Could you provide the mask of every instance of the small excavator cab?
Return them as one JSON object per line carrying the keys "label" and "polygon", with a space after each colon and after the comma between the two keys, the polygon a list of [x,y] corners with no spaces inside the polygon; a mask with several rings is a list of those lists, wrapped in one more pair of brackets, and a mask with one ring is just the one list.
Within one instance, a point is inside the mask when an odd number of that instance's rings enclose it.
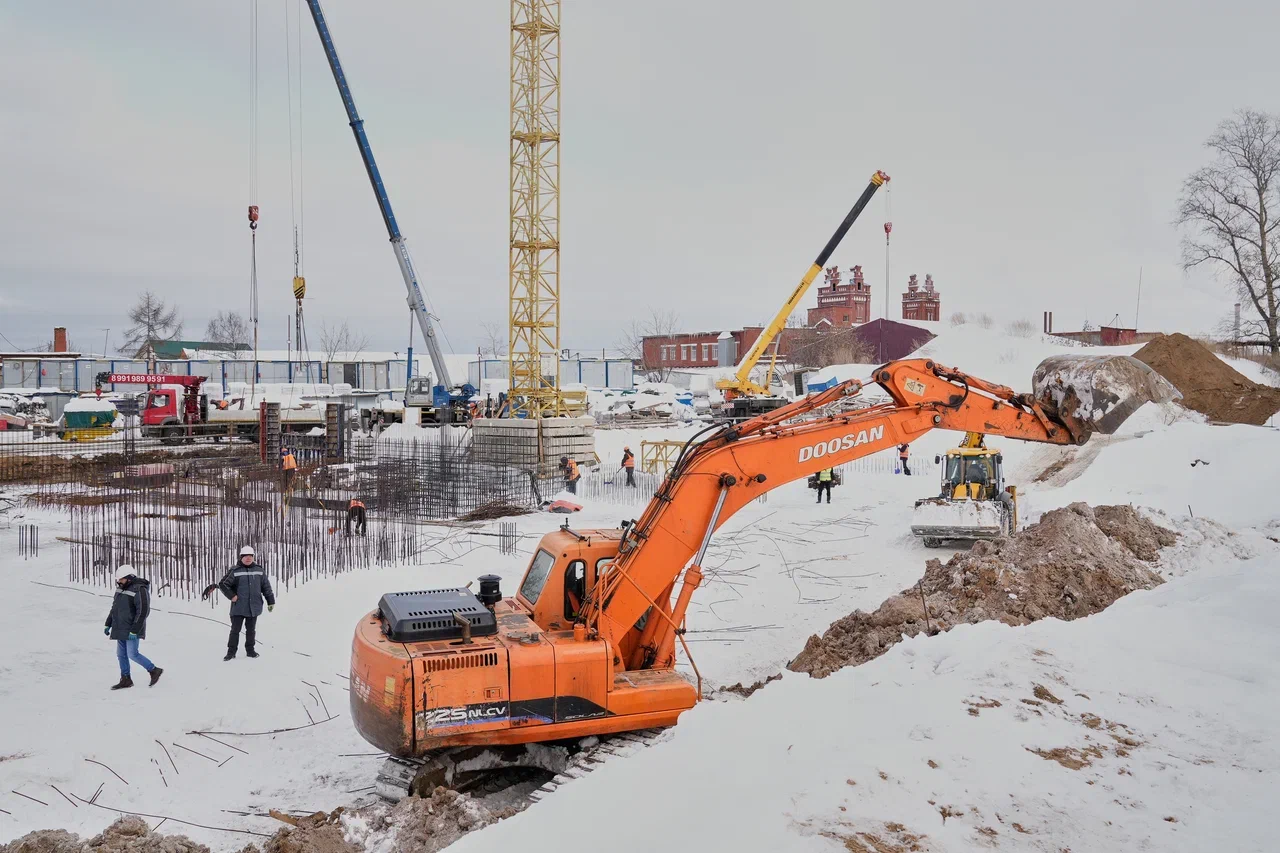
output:
{"label": "small excavator cab", "polygon": [[1003,489],[1002,457],[996,449],[985,448],[954,448],[948,451],[943,473],[941,497],[959,500],[965,499],[984,500],[992,498]]}

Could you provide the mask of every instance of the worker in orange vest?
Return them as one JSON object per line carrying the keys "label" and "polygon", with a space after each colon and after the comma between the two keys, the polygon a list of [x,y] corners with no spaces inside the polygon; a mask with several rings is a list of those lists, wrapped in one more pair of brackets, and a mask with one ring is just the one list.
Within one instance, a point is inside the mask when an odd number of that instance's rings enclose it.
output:
{"label": "worker in orange vest", "polygon": [[297,462],[291,450],[286,446],[282,446],[281,451],[282,456],[281,463],[284,474],[284,488],[287,492],[292,486],[295,475],[296,477]]}
{"label": "worker in orange vest", "polygon": [[566,456],[561,458],[560,467],[564,474],[565,487],[568,492],[576,495],[577,484],[581,476],[577,463]]}
{"label": "worker in orange vest", "polygon": [[635,459],[634,455],[628,446],[624,446],[622,463],[621,467],[625,470],[626,476],[626,486],[635,488],[636,484],[634,478]]}
{"label": "worker in orange vest", "polygon": [[367,518],[366,508],[362,501],[358,498],[352,498],[349,503],[346,518],[346,524],[345,529],[347,538],[351,536],[352,523],[355,522],[358,535],[363,536],[366,534]]}
{"label": "worker in orange vest", "polygon": [[901,468],[904,475],[911,475],[908,465],[909,451],[909,445],[905,443],[900,445],[898,449]]}

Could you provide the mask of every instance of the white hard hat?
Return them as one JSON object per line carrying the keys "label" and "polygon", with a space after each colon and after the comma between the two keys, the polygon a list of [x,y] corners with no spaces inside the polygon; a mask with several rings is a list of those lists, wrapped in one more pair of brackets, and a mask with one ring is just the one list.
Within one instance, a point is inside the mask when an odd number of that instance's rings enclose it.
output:
{"label": "white hard hat", "polygon": [[247,555],[251,556],[255,556],[255,551],[253,547],[246,545],[240,549],[239,556],[243,557]]}
{"label": "white hard hat", "polygon": [[117,581],[128,577],[136,575],[136,570],[131,565],[123,564],[117,570],[115,577]]}

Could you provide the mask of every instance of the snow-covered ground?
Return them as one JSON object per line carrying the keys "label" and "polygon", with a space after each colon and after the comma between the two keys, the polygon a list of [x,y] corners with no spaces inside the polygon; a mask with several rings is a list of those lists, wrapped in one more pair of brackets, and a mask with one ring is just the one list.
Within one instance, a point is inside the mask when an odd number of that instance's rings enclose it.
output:
{"label": "snow-covered ground", "polygon": [[[528,811],[462,840],[457,850],[550,849],[564,844],[565,832],[608,835],[611,849],[652,849],[652,832],[616,830],[643,811],[661,821],[664,848],[675,850],[857,850],[843,840],[867,832],[890,844],[918,834],[920,849],[1273,850],[1266,808],[1280,786],[1280,743],[1274,722],[1280,690],[1280,510],[1271,487],[1280,475],[1280,432],[1264,427],[1214,427],[1169,407],[1144,408],[1117,435],[1073,451],[999,441],[1026,520],[1071,501],[1133,502],[1183,534],[1160,565],[1168,584],[1127,597],[1097,617],[1014,629],[988,623],[904,642],[870,664],[819,681],[791,673],[745,700],[721,695],[696,707],[656,745],[566,785]],[[93,833],[117,816],[111,810],[67,802],[58,791],[118,808],[264,834],[279,828],[266,809],[313,811],[366,800],[378,759],[350,726],[345,679],[352,625],[389,589],[460,584],[494,571],[512,591],[540,534],[560,524],[560,516],[519,518],[520,555],[500,555],[494,538],[443,528],[427,565],[357,571],[282,591],[277,609],[260,620],[261,659],[222,662],[227,608],[158,596],[142,651],[167,670],[158,687],[115,692],[114,645],[101,636],[109,592],[67,581],[66,522],[53,513],[14,510],[0,517],[0,564],[11,602],[0,625],[6,648],[0,714],[0,841],[46,826]],[[690,617],[688,640],[709,689],[777,674],[813,634],[855,608],[871,609],[921,576],[925,559],[950,553],[925,549],[908,533],[914,498],[937,492],[935,478],[895,476],[886,469],[848,475],[830,505],[816,505],[802,482],[784,485],[737,514],[716,537]],[[940,330],[927,355],[988,379],[1026,389],[1033,366],[1046,354],[1089,351],[963,326]],[[686,438],[694,427],[597,431],[598,452],[606,465],[645,438]],[[573,527],[611,526],[642,508],[588,504]],[[249,836],[171,824],[217,850],[239,850]],[[39,524],[42,549],[36,560],[17,556],[17,523]],[[920,461],[953,445],[958,436],[935,432],[913,446]],[[309,726],[275,734],[195,736],[191,730],[252,733]],[[1052,464],[1057,471],[1041,483],[1033,479]],[[1062,703],[1037,698],[1036,684]]]}

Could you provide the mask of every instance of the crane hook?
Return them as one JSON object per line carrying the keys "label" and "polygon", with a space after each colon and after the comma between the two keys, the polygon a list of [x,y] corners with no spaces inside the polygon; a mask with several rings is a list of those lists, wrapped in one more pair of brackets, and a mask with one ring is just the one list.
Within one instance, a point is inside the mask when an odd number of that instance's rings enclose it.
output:
{"label": "crane hook", "polygon": [[257,205],[250,205],[248,208],[248,218],[251,231],[252,230],[256,230],[259,217],[259,209]]}

